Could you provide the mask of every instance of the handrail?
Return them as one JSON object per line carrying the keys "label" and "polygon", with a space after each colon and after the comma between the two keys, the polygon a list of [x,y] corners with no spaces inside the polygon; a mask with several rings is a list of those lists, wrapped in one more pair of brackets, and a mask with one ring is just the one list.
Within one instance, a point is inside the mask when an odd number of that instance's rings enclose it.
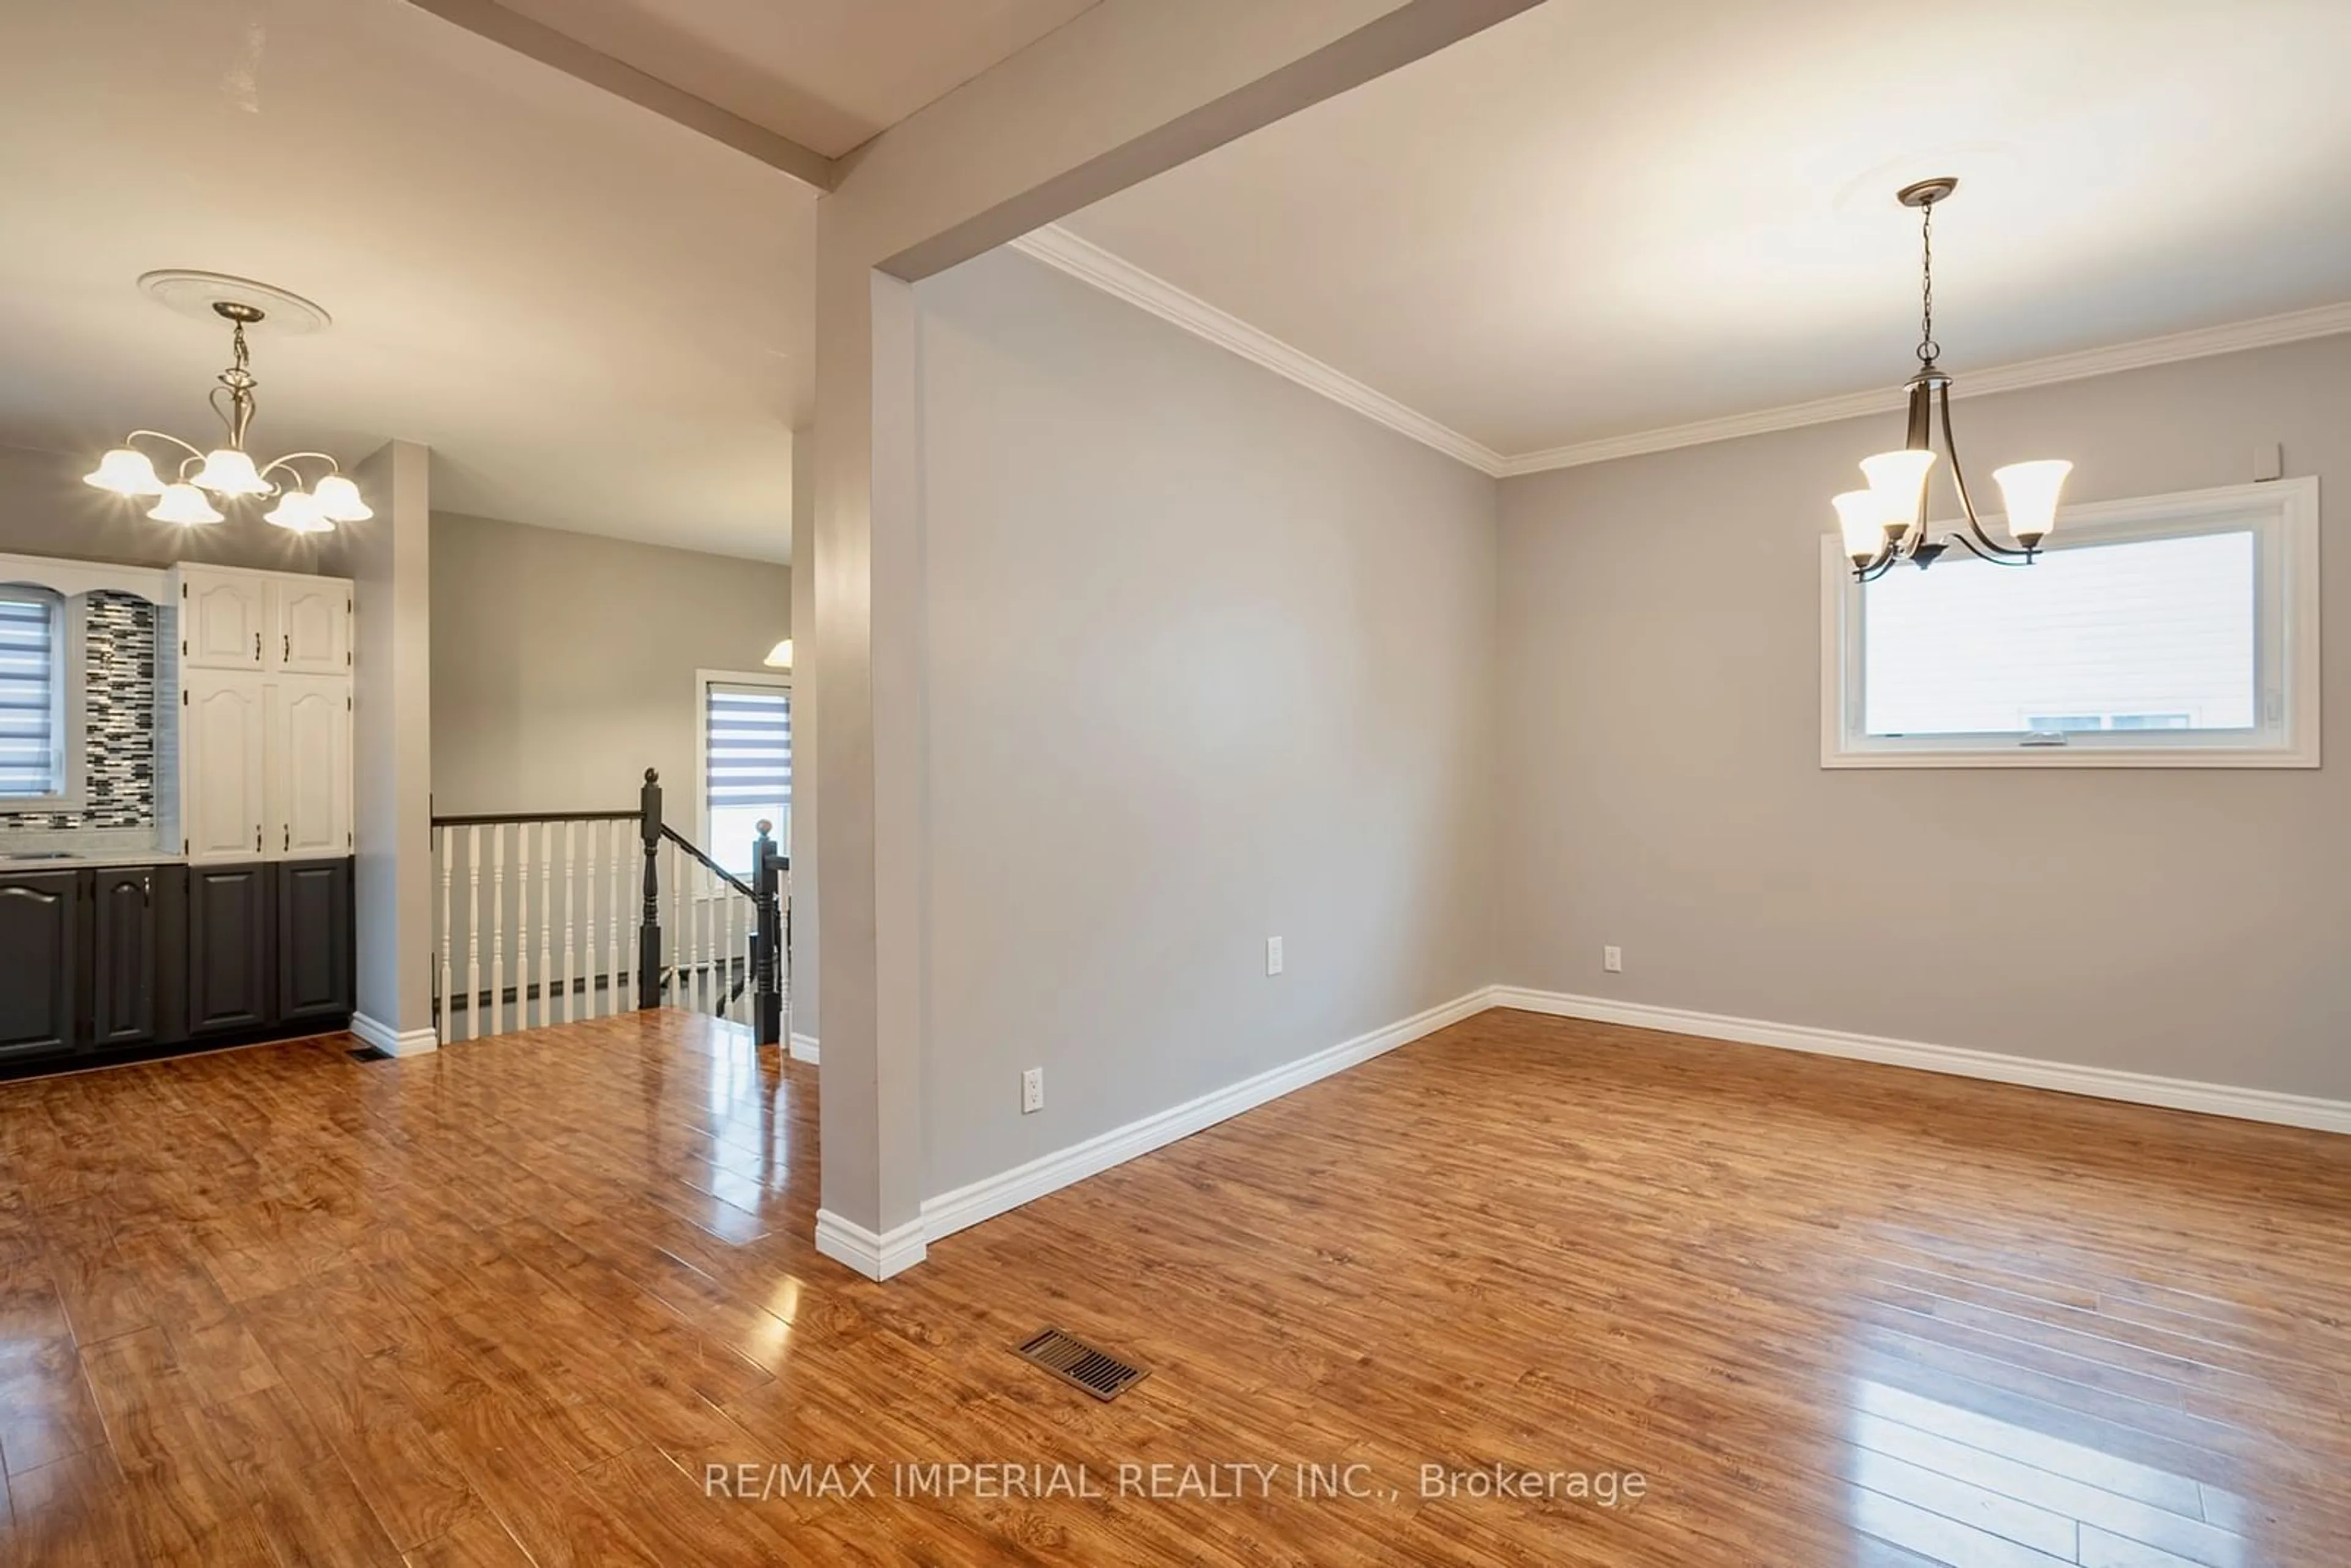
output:
{"label": "handrail", "polygon": [[661,830],[662,836],[685,852],[706,870],[725,881],[746,897],[756,901],[758,895],[751,886],[722,867],[703,851],[664,823]]}
{"label": "handrail", "polygon": [[547,822],[553,823],[641,820],[641,812],[634,810],[554,813],[532,812],[432,816],[429,821],[434,827],[462,826],[496,826]]}

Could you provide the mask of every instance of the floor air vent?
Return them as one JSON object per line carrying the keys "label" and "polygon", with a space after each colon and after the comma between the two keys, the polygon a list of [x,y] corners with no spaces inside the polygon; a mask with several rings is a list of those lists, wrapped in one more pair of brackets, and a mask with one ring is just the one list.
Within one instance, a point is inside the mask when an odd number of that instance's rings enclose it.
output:
{"label": "floor air vent", "polygon": [[362,1062],[371,1062],[394,1060],[392,1054],[371,1045],[360,1045],[349,1050],[347,1053],[351,1060]]}
{"label": "floor air vent", "polygon": [[1018,1348],[1018,1354],[1058,1377],[1104,1401],[1113,1399],[1149,1375],[1147,1370],[1120,1359],[1086,1343],[1056,1328],[1047,1327]]}

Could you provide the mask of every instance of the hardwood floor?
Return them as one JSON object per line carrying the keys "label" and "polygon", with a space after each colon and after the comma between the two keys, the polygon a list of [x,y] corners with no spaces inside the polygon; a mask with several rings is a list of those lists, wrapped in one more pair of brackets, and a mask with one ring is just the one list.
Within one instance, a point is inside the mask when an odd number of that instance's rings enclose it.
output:
{"label": "hardwood floor", "polygon": [[[1496,1011],[936,1245],[926,1266],[876,1287],[812,1253],[816,1072],[704,1018],[666,1012],[507,1037],[402,1062],[353,1063],[340,1038],[0,1086],[0,1454],[7,1476],[6,1561],[28,1568],[180,1564],[1294,1563],[2032,1565],[2340,1564],[2351,1542],[2351,1140]],[[1102,1406],[1015,1358],[1008,1346],[1049,1322],[1148,1363],[1152,1376]],[[893,1495],[893,1463],[1019,1465],[1029,1492],[1081,1482],[1105,1497],[1004,1496],[1004,1471],[963,1474],[960,1496]],[[799,1494],[834,1465],[872,1465],[872,1497]],[[1534,1497],[1479,1495],[1499,1466],[1554,1473]],[[1423,1466],[1458,1473],[1449,1495],[1423,1496]],[[1341,1495],[1299,1497],[1301,1465]]]}

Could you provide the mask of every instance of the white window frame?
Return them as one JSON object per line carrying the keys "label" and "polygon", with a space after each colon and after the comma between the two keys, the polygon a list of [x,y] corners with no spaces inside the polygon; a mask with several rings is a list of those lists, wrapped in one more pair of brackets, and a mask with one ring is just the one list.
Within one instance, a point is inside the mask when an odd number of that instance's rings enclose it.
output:
{"label": "white window frame", "polygon": [[[707,789],[708,756],[708,687],[713,684],[758,685],[790,692],[793,685],[790,672],[769,669],[758,672],[696,669],[694,689],[696,826],[695,841],[706,852],[723,860],[712,843]],[[705,870],[702,874],[706,896],[716,889],[716,878]],[[778,841],[779,852],[789,853],[788,847]]]}
{"label": "white window frame", "polygon": [[[2075,731],[2062,745],[2024,744],[2016,734],[1876,737],[1865,734],[1862,683],[1863,595],[1838,533],[1822,538],[1821,764],[1823,768],[2314,768],[2320,766],[2320,513],[2318,479],[2304,477],[2064,507],[2049,550],[2199,535],[2250,525],[2255,538],[2257,673],[2265,723],[2256,731]],[[1933,524],[1937,537],[1960,525]]]}
{"label": "white window frame", "polygon": [[42,796],[0,796],[0,815],[74,814],[87,810],[86,752],[88,744],[87,730],[84,597],[45,582],[0,579],[0,596],[46,604],[55,620],[50,698],[53,747],[50,773],[56,789]]}

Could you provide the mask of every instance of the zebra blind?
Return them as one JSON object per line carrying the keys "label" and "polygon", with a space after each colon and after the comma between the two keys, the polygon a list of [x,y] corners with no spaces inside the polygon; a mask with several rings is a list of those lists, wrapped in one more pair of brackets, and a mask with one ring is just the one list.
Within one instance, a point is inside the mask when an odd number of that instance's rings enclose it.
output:
{"label": "zebra blind", "polygon": [[50,796],[62,792],[62,607],[53,597],[0,587],[0,800]]}
{"label": "zebra blind", "polygon": [[786,834],[791,795],[791,737],[790,691],[786,686],[707,682],[705,698],[705,806],[709,842],[702,847],[731,870],[747,871],[758,821],[768,820],[778,840]]}

